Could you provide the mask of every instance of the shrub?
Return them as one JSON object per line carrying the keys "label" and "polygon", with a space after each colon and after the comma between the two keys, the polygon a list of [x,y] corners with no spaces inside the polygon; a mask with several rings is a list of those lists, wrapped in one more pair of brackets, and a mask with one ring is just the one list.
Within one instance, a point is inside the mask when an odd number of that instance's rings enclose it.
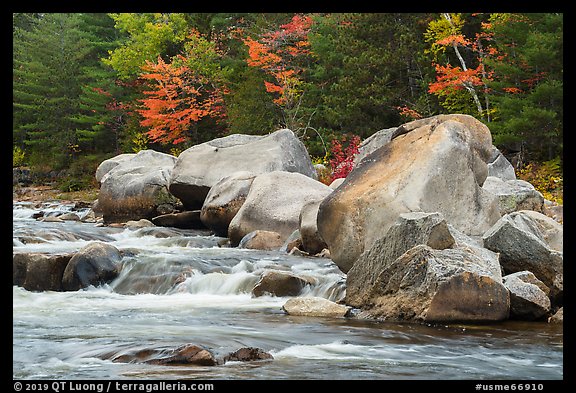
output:
{"label": "shrub", "polygon": [[14,145],[13,150],[13,167],[17,167],[22,166],[25,164],[25,152],[19,147]]}
{"label": "shrub", "polygon": [[554,159],[540,163],[536,162],[531,162],[526,165],[517,172],[519,178],[532,184],[544,197],[544,198],[562,205],[563,203],[563,177],[560,156]]}
{"label": "shrub", "polygon": [[359,146],[361,141],[360,137],[353,134],[347,142],[347,136],[345,136],[341,139],[334,139],[331,143],[331,155],[332,157],[329,162],[332,170],[332,181],[339,178],[345,178],[352,170],[354,166],[354,156],[359,153]]}

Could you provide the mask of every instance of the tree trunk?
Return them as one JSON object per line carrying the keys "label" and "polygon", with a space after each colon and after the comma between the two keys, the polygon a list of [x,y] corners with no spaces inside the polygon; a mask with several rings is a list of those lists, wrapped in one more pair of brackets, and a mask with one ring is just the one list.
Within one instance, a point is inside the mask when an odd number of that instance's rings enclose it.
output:
{"label": "tree trunk", "polygon": [[[471,94],[474,101],[477,107],[480,117],[483,117],[483,110],[482,105],[475,89],[474,86],[468,83],[465,83],[464,86],[469,93]],[[457,45],[454,41],[452,45],[455,52],[459,60],[463,70],[467,72],[467,67],[465,61],[461,55]],[[449,13],[442,13],[443,17],[448,21],[451,27],[454,27]]]}

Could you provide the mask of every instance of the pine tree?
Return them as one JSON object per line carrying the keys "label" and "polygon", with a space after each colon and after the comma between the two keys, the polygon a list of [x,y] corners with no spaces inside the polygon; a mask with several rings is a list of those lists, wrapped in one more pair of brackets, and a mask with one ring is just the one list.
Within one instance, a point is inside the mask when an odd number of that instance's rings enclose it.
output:
{"label": "pine tree", "polygon": [[526,159],[549,160],[562,154],[563,118],[563,14],[493,14],[491,18],[490,30],[494,37],[494,43],[498,49],[498,55],[486,62],[494,70],[495,80],[490,84],[491,98],[497,109],[495,120],[490,127],[497,145],[508,146],[515,145],[526,154]]}
{"label": "pine tree", "polygon": [[318,99],[317,121],[324,127],[357,134],[365,137],[380,129],[400,124],[406,120],[402,115],[406,108],[429,115],[435,110],[427,100],[425,85],[428,71],[422,59],[423,43],[421,39],[425,24],[426,15],[412,14],[334,14],[322,16],[315,26],[311,39],[312,50],[317,56],[316,67],[309,73],[319,91],[314,94]]}
{"label": "pine tree", "polygon": [[13,78],[14,144],[23,147],[31,159],[31,163],[58,168],[66,167],[80,152],[87,153],[109,149],[109,145],[114,143],[114,136],[107,132],[107,125],[114,113],[109,111],[113,98],[112,92],[116,88],[112,71],[105,69],[100,59],[114,45],[116,32],[112,21],[106,14],[74,14],[52,13],[48,14],[22,14],[17,17],[19,24],[14,26]]}
{"label": "pine tree", "polygon": [[114,123],[117,117],[122,115],[122,109],[118,103],[123,90],[116,82],[116,74],[112,68],[103,64],[101,60],[111,50],[116,47],[118,40],[117,33],[114,27],[114,21],[106,14],[80,14],[80,25],[82,42],[89,50],[79,65],[82,71],[79,80],[81,84],[81,92],[79,98],[79,113],[73,117],[76,124],[76,135],[80,150],[89,152],[119,150],[119,131]]}
{"label": "pine tree", "polygon": [[13,80],[14,108],[14,133],[30,152],[31,161],[38,163],[54,163],[56,167],[65,165],[68,157],[74,150],[76,145],[75,128],[73,117],[78,111],[78,97],[81,91],[78,81],[79,76],[78,59],[85,55],[85,48],[81,46],[78,27],[78,19],[76,15],[54,13],[37,15],[31,22],[35,26],[29,30],[21,29],[14,29]]}

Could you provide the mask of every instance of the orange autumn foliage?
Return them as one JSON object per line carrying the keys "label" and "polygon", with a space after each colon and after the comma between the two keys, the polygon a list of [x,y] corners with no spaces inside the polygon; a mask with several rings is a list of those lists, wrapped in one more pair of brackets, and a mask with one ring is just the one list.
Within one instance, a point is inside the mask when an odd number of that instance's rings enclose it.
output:
{"label": "orange autumn foliage", "polygon": [[264,81],[266,92],[278,94],[274,101],[279,106],[289,106],[293,104],[298,93],[298,87],[301,83],[300,75],[303,70],[298,64],[298,60],[310,54],[308,36],[313,20],[308,16],[295,15],[289,23],[280,26],[278,30],[261,35],[257,40],[246,36],[242,40],[248,48],[248,54],[247,65],[261,69],[268,75],[272,77],[272,81]]}
{"label": "orange autumn foliage", "polygon": [[176,144],[184,142],[190,138],[189,131],[192,125],[205,117],[220,118],[224,116],[222,95],[220,90],[211,85],[207,79],[193,72],[186,64],[186,59],[180,55],[181,65],[167,63],[159,56],[156,64],[148,61],[142,69],[146,72],[140,77],[151,82],[150,89],[143,93],[148,97],[141,100],[143,108],[138,111],[144,118],[141,122],[142,126],[149,127],[147,134],[152,141],[164,144]]}

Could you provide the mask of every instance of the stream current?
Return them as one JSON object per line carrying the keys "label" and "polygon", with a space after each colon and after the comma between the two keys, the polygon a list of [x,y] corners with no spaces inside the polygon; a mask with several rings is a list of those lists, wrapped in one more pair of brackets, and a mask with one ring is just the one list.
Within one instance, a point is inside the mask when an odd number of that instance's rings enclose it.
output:
{"label": "stream current", "polygon": [[[289,316],[281,310],[288,297],[271,296],[253,297],[251,291],[262,273],[271,270],[288,272],[312,278],[316,284],[303,290],[300,296],[318,296],[337,301],[344,297],[346,277],[330,259],[289,255],[279,251],[261,251],[219,247],[217,238],[203,231],[148,228],[133,229],[104,227],[82,222],[41,222],[32,217],[41,210],[47,215],[70,210],[72,206],[61,203],[47,203],[37,209],[28,203],[13,203],[13,252],[73,253],[93,241],[108,242],[124,252],[123,268],[119,276],[109,284],[71,292],[32,292],[13,285],[13,379],[305,379],[393,379],[461,380],[466,379],[563,380],[563,328],[561,324],[509,321],[485,325],[435,325],[366,321],[350,318],[329,318]],[[105,357],[110,353],[119,354],[140,349],[162,349],[173,348],[189,343],[204,347],[220,356],[244,347],[257,347],[273,355],[274,361],[230,362],[216,366],[175,366],[113,362]]]}

